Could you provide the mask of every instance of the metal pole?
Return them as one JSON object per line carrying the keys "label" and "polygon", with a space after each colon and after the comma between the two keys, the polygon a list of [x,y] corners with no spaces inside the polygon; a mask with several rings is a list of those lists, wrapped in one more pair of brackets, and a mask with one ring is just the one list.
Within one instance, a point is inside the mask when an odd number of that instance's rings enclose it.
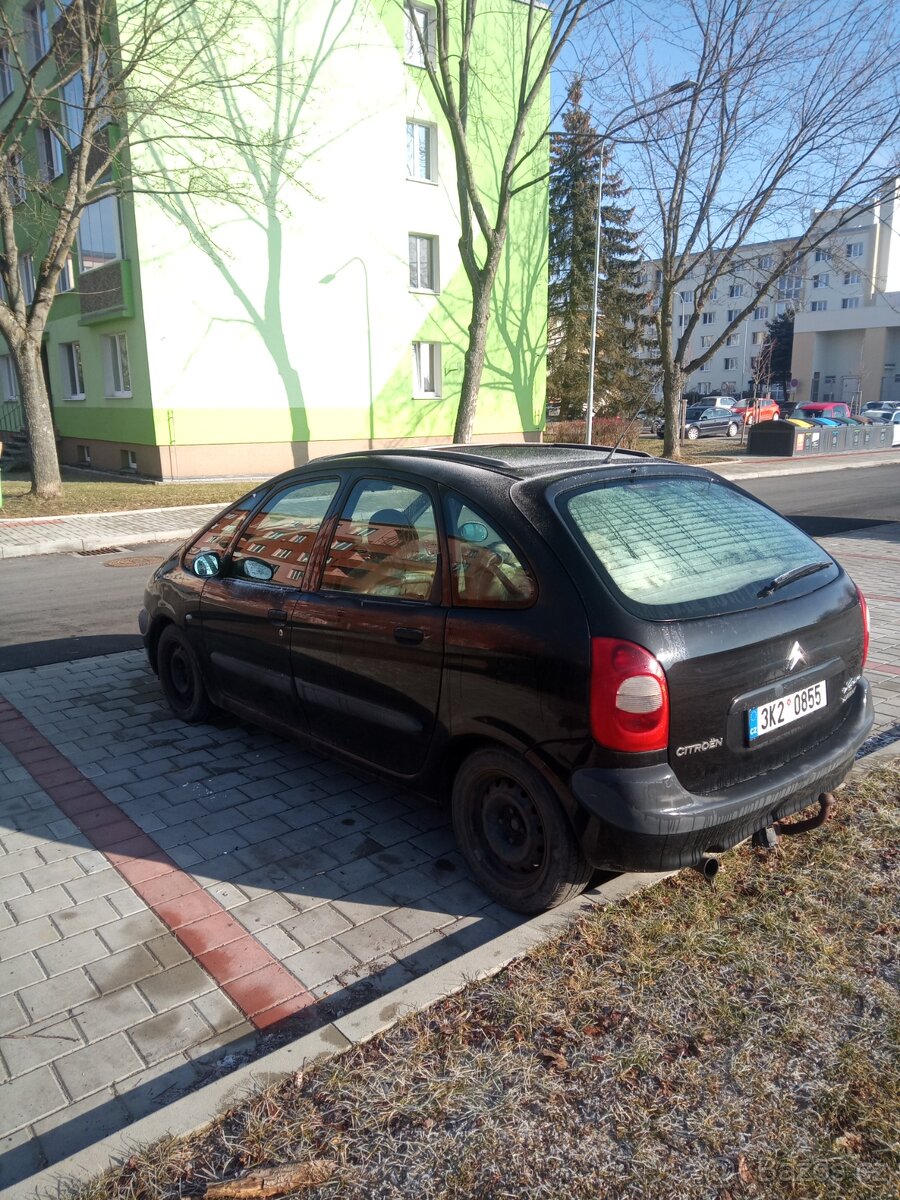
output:
{"label": "metal pole", "polygon": [[592,320],[591,329],[585,437],[585,444],[591,446],[592,440],[594,389],[594,379],[596,355],[597,327],[599,316],[599,274],[602,219],[603,177],[606,138],[600,138],[600,153],[594,262]]}

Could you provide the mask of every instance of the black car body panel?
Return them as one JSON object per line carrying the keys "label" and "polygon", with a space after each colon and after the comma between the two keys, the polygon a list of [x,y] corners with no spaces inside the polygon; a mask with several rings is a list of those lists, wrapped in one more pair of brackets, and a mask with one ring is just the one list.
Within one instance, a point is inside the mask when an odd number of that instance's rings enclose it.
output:
{"label": "black car body panel", "polygon": [[[727,848],[841,781],[874,720],[868,688],[862,676],[862,619],[859,593],[838,565],[797,581],[745,608],[698,619],[655,620],[635,609],[590,561],[560,518],[561,497],[596,480],[700,479],[759,503],[709,472],[636,454],[558,445],[443,448],[344,455],[311,463],[258,489],[215,544],[223,569],[214,578],[200,579],[190,569],[195,537],[149,581],[141,627],[152,665],[160,632],[169,622],[179,627],[194,646],[213,702],[371,768],[435,799],[446,799],[461,760],[476,748],[493,745],[513,750],[538,769],[561,801],[588,860],[597,867],[653,870],[695,863],[701,854]],[[439,555],[432,592],[419,600],[329,593],[319,586],[340,511],[356,481],[364,477],[411,482],[431,496],[438,519]],[[621,638],[646,649],[664,668],[671,697],[668,748],[634,752],[604,748],[591,736],[591,638]],[[248,521],[278,489],[327,474],[341,482],[316,537],[302,580],[292,587],[229,578],[229,560]],[[536,581],[532,596],[520,605],[467,607],[454,603],[445,513],[447,496],[459,495],[500,532]],[[749,742],[747,711],[820,681],[828,692],[824,708]]]}

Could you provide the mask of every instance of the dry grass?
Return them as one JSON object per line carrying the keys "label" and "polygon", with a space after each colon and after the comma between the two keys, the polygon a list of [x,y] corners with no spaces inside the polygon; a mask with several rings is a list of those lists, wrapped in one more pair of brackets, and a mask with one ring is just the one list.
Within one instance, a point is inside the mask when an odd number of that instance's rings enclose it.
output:
{"label": "dry grass", "polygon": [[206,1180],[260,1165],[315,1158],[337,1163],[333,1180],[302,1195],[345,1200],[381,1197],[588,1200],[617,1197],[661,1200],[885,1200],[896,1196],[900,1172],[897,1115],[900,1109],[897,901],[900,765],[894,762],[845,788],[829,830],[783,841],[767,858],[746,846],[726,856],[716,887],[688,871],[615,907],[599,908],[513,967],[405,1021],[367,1044],[248,1099],[199,1136],[159,1143],[76,1193],[82,1199],[201,1195]]}
{"label": "dry grass", "polygon": [[252,490],[255,484],[247,480],[222,483],[184,483],[155,485],[130,479],[114,480],[87,476],[81,472],[63,470],[63,494],[55,500],[40,501],[30,494],[30,480],[23,472],[4,473],[2,484],[3,505],[0,509],[0,520],[27,517],[40,517],[86,513],[94,513],[219,503],[224,505]]}
{"label": "dry grass", "polygon": [[[746,452],[737,439],[733,440],[722,437],[701,439],[693,442],[687,440],[682,447],[682,457],[685,462],[696,463],[742,457]],[[582,443],[584,438],[584,419],[548,422],[542,439],[548,443]],[[663,440],[653,435],[642,435],[640,424],[636,423],[627,433],[621,443],[622,448],[639,450],[658,457],[663,455]],[[592,427],[592,442],[596,445],[615,445],[627,425],[621,418],[597,418]]]}

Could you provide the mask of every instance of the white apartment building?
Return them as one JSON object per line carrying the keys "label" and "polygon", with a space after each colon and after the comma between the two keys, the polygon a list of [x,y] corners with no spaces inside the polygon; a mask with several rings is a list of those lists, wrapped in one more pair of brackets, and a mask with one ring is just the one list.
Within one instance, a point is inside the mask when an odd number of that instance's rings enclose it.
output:
{"label": "white apartment building", "polygon": [[[797,382],[794,400],[843,400],[858,409],[871,400],[900,399],[900,191],[900,179],[880,204],[839,227],[819,248],[794,261],[707,363],[684,380],[685,392],[738,394],[752,389],[769,320],[790,310],[795,312],[792,375]],[[691,337],[690,358],[712,345],[746,303],[762,275],[769,272],[793,242],[790,238],[741,247],[735,269],[720,278]],[[690,277],[682,283],[674,303],[673,328],[677,335],[693,314],[694,296]],[[658,276],[658,263],[648,261],[644,281],[650,287]]]}

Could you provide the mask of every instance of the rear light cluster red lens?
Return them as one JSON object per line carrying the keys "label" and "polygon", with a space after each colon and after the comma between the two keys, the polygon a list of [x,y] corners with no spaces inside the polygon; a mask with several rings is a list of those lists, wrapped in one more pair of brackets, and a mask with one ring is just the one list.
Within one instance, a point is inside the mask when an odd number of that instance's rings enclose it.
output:
{"label": "rear light cluster red lens", "polygon": [[859,599],[863,624],[863,648],[861,669],[864,669],[867,661],[870,638],[870,622],[868,606],[863,594],[857,586],[857,592]]}
{"label": "rear light cluster red lens", "polygon": [[657,659],[641,646],[620,638],[592,638],[591,706],[591,726],[593,739],[603,747],[626,752],[642,752],[662,750],[667,747],[669,736],[669,700],[666,676]]}

